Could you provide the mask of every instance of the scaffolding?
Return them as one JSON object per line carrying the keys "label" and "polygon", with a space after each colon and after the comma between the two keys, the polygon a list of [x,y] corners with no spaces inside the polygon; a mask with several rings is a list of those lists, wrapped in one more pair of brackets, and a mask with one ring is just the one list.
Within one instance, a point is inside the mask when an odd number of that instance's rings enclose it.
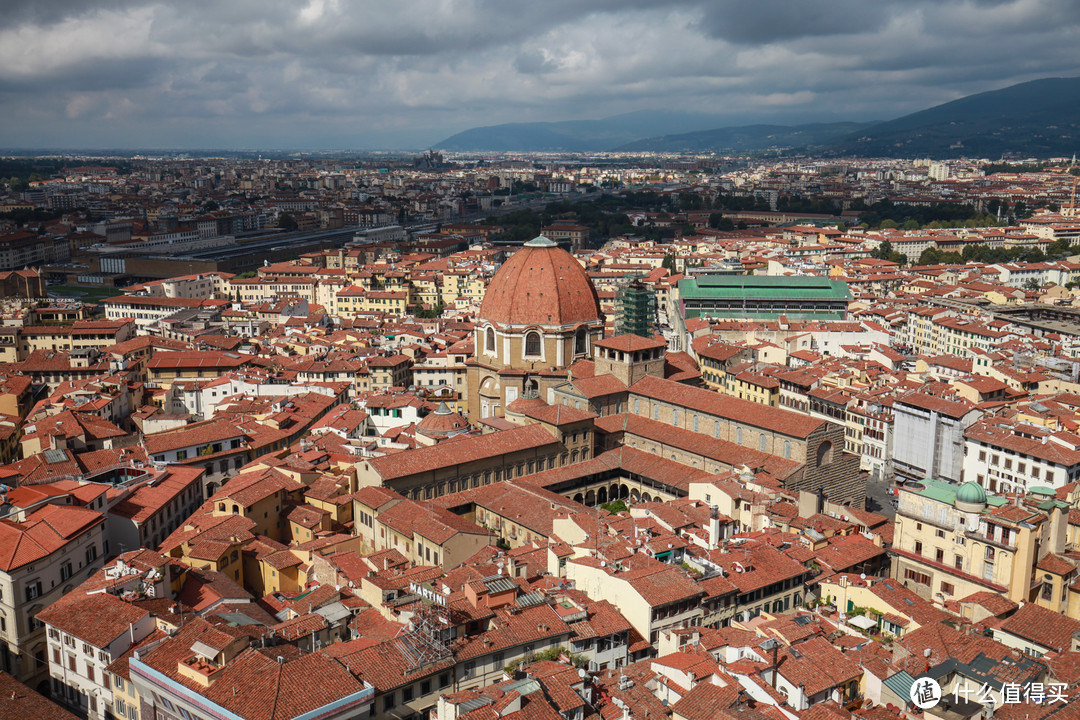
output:
{"label": "scaffolding", "polygon": [[654,292],[639,279],[635,277],[626,285],[619,289],[616,295],[616,314],[615,327],[616,335],[632,334],[647,338],[652,338],[655,331],[656,301]]}

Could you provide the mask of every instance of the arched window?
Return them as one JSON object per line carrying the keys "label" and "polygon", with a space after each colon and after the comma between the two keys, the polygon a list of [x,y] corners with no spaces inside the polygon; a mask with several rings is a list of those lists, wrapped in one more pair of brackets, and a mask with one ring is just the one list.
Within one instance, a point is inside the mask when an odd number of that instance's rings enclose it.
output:
{"label": "arched window", "polygon": [[588,335],[586,330],[584,327],[578,329],[575,338],[575,343],[574,350],[575,354],[586,354],[588,351]]}
{"label": "arched window", "polygon": [[783,456],[786,460],[791,458],[791,444],[789,440],[785,440],[783,446]]}
{"label": "arched window", "polygon": [[985,552],[985,559],[992,562],[995,558],[995,548],[987,546]]}
{"label": "arched window", "polygon": [[826,440],[819,445],[817,453],[817,467],[821,467],[832,463],[832,456],[833,446],[831,442]]}
{"label": "arched window", "polygon": [[488,327],[485,332],[485,351],[489,353],[496,353],[496,336],[493,328]]}
{"label": "arched window", "polygon": [[679,423],[679,409],[674,409],[672,413],[672,424],[677,426]]}
{"label": "arched window", "polygon": [[537,357],[541,356],[541,336],[539,332],[531,331],[525,334],[525,348],[524,353],[526,356]]}
{"label": "arched window", "polygon": [[767,444],[767,437],[763,432],[759,437],[759,450],[765,453]]}

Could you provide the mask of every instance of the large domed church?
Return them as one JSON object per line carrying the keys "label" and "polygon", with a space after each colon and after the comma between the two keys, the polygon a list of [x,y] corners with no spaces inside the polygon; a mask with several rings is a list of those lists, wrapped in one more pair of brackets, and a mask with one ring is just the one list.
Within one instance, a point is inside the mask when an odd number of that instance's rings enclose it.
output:
{"label": "large domed church", "polygon": [[565,380],[567,367],[577,360],[591,357],[594,343],[602,338],[604,325],[595,288],[581,264],[553,241],[541,235],[527,242],[502,265],[489,284],[476,321],[474,359],[468,367],[468,406],[470,418],[502,417],[506,406],[519,397],[543,397],[548,387]]}

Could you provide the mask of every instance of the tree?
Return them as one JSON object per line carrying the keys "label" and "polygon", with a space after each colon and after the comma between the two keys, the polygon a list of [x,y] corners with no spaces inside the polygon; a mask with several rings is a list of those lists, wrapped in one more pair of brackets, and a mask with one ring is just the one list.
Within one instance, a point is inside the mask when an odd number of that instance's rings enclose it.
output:
{"label": "tree", "polygon": [[282,213],[278,219],[278,223],[279,227],[288,231],[294,231],[299,227],[297,222],[289,213]]}
{"label": "tree", "polygon": [[675,256],[669,252],[665,256],[662,262],[662,267],[670,271],[671,272],[675,272]]}
{"label": "tree", "polygon": [[885,240],[877,244],[879,245],[870,252],[870,257],[884,260],[888,260],[893,251],[891,243],[889,240]]}
{"label": "tree", "polygon": [[599,506],[613,515],[628,510],[624,500],[618,499],[609,503],[603,503]]}
{"label": "tree", "polygon": [[730,231],[735,229],[734,222],[729,218],[724,217],[721,212],[714,212],[710,214],[709,221],[709,228],[725,231]]}

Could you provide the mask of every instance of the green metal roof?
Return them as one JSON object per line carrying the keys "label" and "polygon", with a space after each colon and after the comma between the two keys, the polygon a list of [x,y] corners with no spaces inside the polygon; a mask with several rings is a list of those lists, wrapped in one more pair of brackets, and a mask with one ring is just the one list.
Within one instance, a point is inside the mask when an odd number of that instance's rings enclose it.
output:
{"label": "green metal roof", "polygon": [[[951,505],[955,504],[957,492],[961,487],[939,480],[928,480],[924,481],[924,489],[915,493],[924,497]],[[994,495],[987,494],[986,499],[987,506],[992,507],[999,507],[1004,505],[1008,502],[1006,498]]]}
{"label": "green metal roof", "polygon": [[901,671],[883,680],[884,684],[898,696],[906,701],[910,696],[911,687],[915,681],[914,677],[905,671]]}
{"label": "green metal roof", "polygon": [[799,300],[851,300],[852,296],[850,290],[845,282],[822,277],[806,276],[789,277],[755,276],[701,275],[679,280],[678,287],[681,298],[743,298]]}

